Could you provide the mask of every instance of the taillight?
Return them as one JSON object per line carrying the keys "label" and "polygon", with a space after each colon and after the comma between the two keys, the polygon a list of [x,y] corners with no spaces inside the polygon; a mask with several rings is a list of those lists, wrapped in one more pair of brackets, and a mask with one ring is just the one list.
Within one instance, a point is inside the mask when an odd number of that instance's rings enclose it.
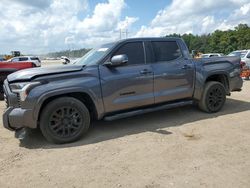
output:
{"label": "taillight", "polygon": [[241,61],[240,64],[241,69],[243,69],[246,64],[245,62]]}

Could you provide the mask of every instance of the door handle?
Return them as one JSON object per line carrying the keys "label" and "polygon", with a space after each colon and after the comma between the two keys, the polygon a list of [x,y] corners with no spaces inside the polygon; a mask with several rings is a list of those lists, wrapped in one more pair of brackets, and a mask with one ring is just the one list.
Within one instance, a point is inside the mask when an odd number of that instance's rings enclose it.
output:
{"label": "door handle", "polygon": [[140,74],[144,75],[147,74],[151,74],[153,72],[147,69],[143,69],[145,70],[140,71]]}
{"label": "door handle", "polygon": [[186,64],[184,65],[183,65],[182,69],[190,69],[191,67],[192,66]]}

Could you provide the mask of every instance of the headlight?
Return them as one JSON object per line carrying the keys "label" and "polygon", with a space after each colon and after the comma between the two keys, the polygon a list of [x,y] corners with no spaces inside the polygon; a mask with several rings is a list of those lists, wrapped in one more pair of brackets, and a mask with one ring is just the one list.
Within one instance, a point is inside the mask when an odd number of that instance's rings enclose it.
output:
{"label": "headlight", "polygon": [[10,88],[13,93],[15,93],[19,94],[21,101],[24,101],[26,98],[30,90],[34,87],[41,84],[40,82],[19,82],[21,83],[16,83],[10,84]]}

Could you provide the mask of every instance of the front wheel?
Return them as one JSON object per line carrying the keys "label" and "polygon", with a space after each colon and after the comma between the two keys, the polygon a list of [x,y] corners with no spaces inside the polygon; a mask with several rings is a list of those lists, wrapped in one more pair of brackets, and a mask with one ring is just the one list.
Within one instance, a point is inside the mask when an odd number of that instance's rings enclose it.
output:
{"label": "front wheel", "polygon": [[89,112],[87,108],[80,100],[70,97],[63,97],[54,100],[46,105],[41,114],[40,123],[40,128],[42,133],[47,140],[54,143],[59,144],[67,143],[75,141],[79,139],[86,133],[89,128],[90,124],[90,116]]}
{"label": "front wheel", "polygon": [[205,84],[205,86],[201,100],[199,102],[199,108],[204,111],[210,113],[214,113],[220,111],[221,109],[224,105],[226,98],[226,94],[225,87],[219,82],[214,81],[210,81]]}

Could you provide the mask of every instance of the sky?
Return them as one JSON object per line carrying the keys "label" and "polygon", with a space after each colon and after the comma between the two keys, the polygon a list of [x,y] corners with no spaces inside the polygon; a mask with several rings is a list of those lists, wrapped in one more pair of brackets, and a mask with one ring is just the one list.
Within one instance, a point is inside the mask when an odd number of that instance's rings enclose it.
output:
{"label": "sky", "polygon": [[174,33],[184,34],[189,33],[201,35],[210,33],[218,29],[223,30],[233,29],[236,26],[241,23],[250,25],[250,0],[220,0],[216,1],[212,0],[134,0],[0,0],[0,54],[8,54],[14,50],[18,50],[25,54],[40,54],[68,49],[92,48],[104,43],[115,41],[125,37],[128,30],[127,37],[159,37]]}

